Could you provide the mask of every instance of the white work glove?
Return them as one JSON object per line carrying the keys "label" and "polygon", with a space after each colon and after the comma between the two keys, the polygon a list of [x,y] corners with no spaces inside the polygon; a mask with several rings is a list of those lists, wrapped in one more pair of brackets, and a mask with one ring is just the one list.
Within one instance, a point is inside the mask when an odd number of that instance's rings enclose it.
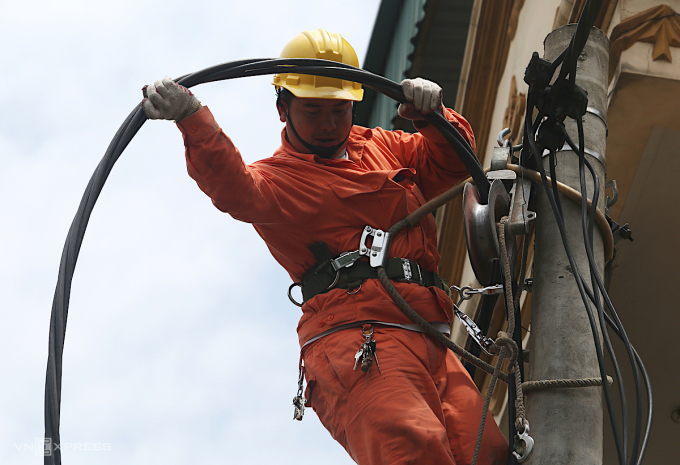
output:
{"label": "white work glove", "polygon": [[197,98],[193,95],[189,89],[177,84],[168,77],[164,77],[153,84],[143,88],[145,98],[142,103],[144,111],[149,119],[162,119],[180,121],[194,113],[201,108],[201,104]]}
{"label": "white work glove", "polygon": [[413,120],[423,120],[423,116],[434,111],[441,112],[443,93],[441,87],[431,81],[420,78],[402,80],[400,85],[408,102],[400,104],[398,110],[399,115],[405,118]]}

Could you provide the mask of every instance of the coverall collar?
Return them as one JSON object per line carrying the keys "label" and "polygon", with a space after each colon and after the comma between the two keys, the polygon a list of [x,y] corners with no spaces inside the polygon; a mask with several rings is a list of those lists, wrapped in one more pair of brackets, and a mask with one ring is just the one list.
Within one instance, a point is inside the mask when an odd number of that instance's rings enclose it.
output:
{"label": "coverall collar", "polygon": [[[348,139],[346,148],[348,155],[350,161],[360,165],[362,155],[365,144],[371,140],[373,135],[371,130],[360,126],[354,125],[351,130]],[[336,164],[345,162],[348,160],[338,159],[324,159],[315,154],[309,153],[302,153],[298,151],[286,140],[285,126],[281,133],[281,147],[274,155],[286,154],[312,163],[325,164]]]}

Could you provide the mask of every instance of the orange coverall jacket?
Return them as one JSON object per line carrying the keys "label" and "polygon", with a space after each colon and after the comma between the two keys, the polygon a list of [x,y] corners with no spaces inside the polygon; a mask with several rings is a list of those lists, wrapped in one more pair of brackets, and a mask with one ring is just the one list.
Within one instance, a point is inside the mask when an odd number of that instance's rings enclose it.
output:
{"label": "orange coverall jacket", "polygon": [[[353,127],[347,143],[348,160],[324,159],[312,154],[299,153],[282,137],[281,147],[269,158],[245,166],[238,150],[218,126],[208,108],[204,107],[178,124],[185,141],[188,172],[217,208],[239,220],[253,224],[275,258],[289,273],[294,282],[301,282],[303,274],[317,262],[306,246],[321,241],[325,242],[334,256],[358,249],[361,233],[366,225],[386,230],[430,199],[440,194],[467,175],[467,171],[451,147],[434,127],[420,123],[420,134]],[[362,320],[375,320],[393,323],[412,323],[398,308],[377,280],[367,280],[358,293],[351,295],[343,288],[318,295],[303,305],[298,331],[301,346],[314,336],[335,326]],[[416,225],[393,238],[389,257],[408,258],[418,262],[422,269],[436,271],[440,258],[437,250],[436,225],[431,214]],[[406,283],[395,283],[398,290],[417,312],[430,322],[449,322],[453,319],[452,303],[443,290]],[[446,116],[474,147],[474,137],[467,121],[448,109]]]}
{"label": "orange coverall jacket", "polygon": [[[357,249],[365,225],[385,230],[468,174],[459,158],[440,133],[426,122],[415,122],[419,134],[353,127],[347,142],[348,159],[323,159],[315,155],[297,152],[282,135],[281,147],[270,157],[245,166],[237,148],[221,130],[206,106],[177,124],[184,135],[188,172],[217,208],[242,221],[252,223],[278,262],[287,270],[294,282],[301,282],[303,274],[317,262],[306,246],[323,240],[334,256]],[[304,347],[305,370],[308,386],[306,397],[327,429],[360,465],[428,463],[461,465],[470,463],[483,402],[472,380],[452,353],[420,333],[394,328],[376,327],[375,336],[383,372],[370,371],[370,387],[365,388],[363,372],[352,370],[355,352],[364,339],[359,328],[335,332]],[[300,345],[335,326],[367,320],[411,324],[376,279],[368,279],[354,295],[341,288],[314,297],[303,305],[298,329]],[[436,271],[440,258],[437,251],[436,228],[433,216],[429,215],[416,225],[393,238],[389,256],[413,259],[425,270]],[[395,286],[412,307],[430,322],[452,322],[453,304],[443,290],[416,284],[395,282]],[[507,455],[507,443],[489,415],[479,465],[503,464]],[[468,122],[448,109],[444,115],[474,147],[474,138]]]}

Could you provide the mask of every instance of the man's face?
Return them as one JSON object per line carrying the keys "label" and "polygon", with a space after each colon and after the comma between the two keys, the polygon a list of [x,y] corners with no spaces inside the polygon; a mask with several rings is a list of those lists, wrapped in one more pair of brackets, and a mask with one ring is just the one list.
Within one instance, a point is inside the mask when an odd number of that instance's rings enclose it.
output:
{"label": "man's face", "polygon": [[[335,154],[340,154],[344,152],[346,145],[346,139],[352,125],[352,106],[350,101],[343,100],[308,98],[293,98],[287,108],[289,116],[299,137],[309,144],[322,147],[331,147],[344,142]],[[277,106],[281,121],[287,124],[287,134],[290,142],[300,153],[313,153],[300,142],[294,131],[290,130],[290,123],[284,109]],[[287,104],[282,101],[283,106]]]}

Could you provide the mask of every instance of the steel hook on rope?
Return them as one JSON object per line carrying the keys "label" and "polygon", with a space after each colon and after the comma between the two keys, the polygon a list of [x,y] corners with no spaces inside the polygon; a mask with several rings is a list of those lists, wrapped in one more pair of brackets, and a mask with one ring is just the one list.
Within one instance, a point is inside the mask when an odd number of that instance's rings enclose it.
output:
{"label": "steel hook on rope", "polygon": [[529,459],[533,451],[534,444],[534,440],[529,434],[530,428],[528,422],[529,421],[525,421],[525,427],[522,433],[517,432],[514,438],[514,443],[513,447],[514,449],[513,454],[519,463],[523,463]]}

